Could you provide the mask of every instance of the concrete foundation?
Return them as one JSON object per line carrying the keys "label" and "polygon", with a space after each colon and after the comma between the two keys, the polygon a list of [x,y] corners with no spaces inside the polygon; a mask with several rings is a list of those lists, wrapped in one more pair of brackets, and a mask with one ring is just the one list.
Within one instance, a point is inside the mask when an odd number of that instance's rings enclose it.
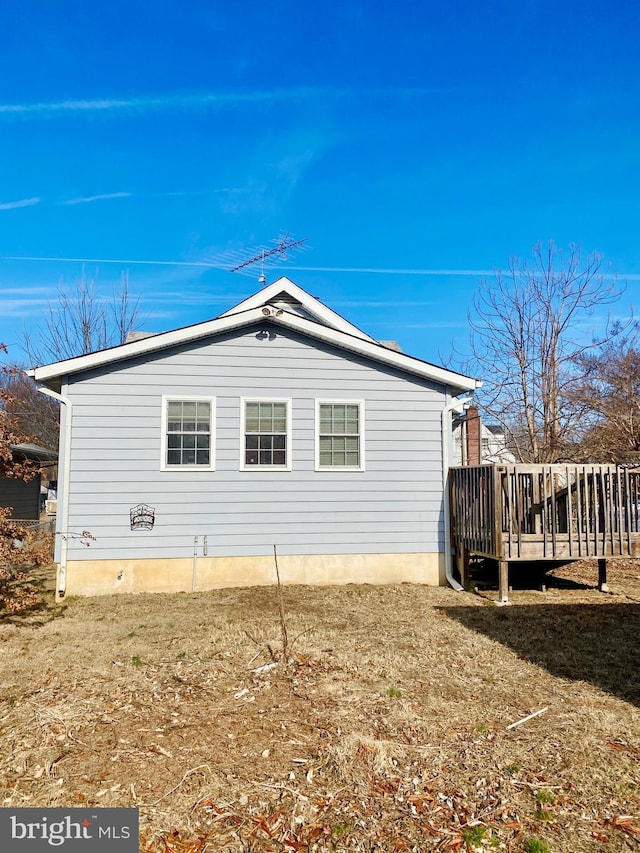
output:
{"label": "concrete foundation", "polygon": [[[66,576],[66,595],[92,596],[117,593],[166,592],[189,592],[234,587],[244,587],[276,584],[276,575],[273,555],[239,557],[208,557],[169,559],[102,560],[68,561]],[[278,555],[278,564],[281,581],[285,584],[336,585],[351,583],[386,584],[409,582],[436,586],[446,584],[444,555],[439,553],[405,554],[370,554]]]}

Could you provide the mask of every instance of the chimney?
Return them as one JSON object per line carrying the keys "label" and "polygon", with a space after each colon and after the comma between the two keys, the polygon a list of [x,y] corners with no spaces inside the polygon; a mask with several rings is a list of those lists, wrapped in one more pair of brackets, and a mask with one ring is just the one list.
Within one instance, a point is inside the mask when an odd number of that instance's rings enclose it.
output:
{"label": "chimney", "polygon": [[477,406],[469,406],[466,411],[465,427],[466,441],[466,451],[467,465],[473,466],[480,465],[482,461],[481,448],[481,420],[479,415]]}

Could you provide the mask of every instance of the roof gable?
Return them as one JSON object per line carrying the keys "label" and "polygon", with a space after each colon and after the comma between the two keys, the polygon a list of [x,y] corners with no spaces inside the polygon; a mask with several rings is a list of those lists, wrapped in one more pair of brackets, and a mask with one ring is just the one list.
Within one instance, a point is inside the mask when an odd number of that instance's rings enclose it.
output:
{"label": "roof gable", "polygon": [[[58,390],[62,377],[110,365],[115,365],[129,359],[154,354],[173,347],[210,338],[260,323],[267,322],[329,344],[407,373],[450,387],[454,393],[473,390],[481,384],[477,380],[429,363],[389,348],[371,338],[287,279],[281,278],[213,320],[131,341],[125,344],[41,367],[27,371],[37,382]],[[300,306],[313,317],[298,313]],[[295,300],[296,305],[287,304],[286,298]]]}
{"label": "roof gable", "polygon": [[369,341],[375,340],[324,304],[317,298],[312,296],[285,276],[277,280],[241,302],[220,316],[224,317],[242,311],[270,304],[308,317],[324,325]]}

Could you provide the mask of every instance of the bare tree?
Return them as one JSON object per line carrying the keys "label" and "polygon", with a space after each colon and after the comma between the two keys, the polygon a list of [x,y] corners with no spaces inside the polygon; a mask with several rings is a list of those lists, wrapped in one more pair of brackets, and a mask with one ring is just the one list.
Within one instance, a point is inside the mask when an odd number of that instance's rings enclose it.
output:
{"label": "bare tree", "polygon": [[49,304],[42,323],[25,332],[22,345],[31,366],[63,360],[110,347],[125,342],[129,333],[135,329],[138,321],[139,298],[131,298],[128,274],[123,272],[119,289],[115,287],[109,299],[102,296],[97,291],[97,274],[89,278],[84,271],[71,290],[67,289],[62,281],[59,287],[57,301]]}
{"label": "bare tree", "polygon": [[578,358],[581,378],[572,391],[572,402],[585,412],[583,432],[575,452],[585,461],[619,463],[640,462],[640,352],[636,347],[634,339],[625,338],[610,344],[597,353],[583,353]]}
{"label": "bare tree", "polygon": [[473,369],[485,382],[480,401],[484,411],[503,425],[516,458],[524,462],[553,462],[565,457],[574,440],[574,433],[580,422],[580,405],[571,392],[580,378],[580,357],[614,340],[627,331],[632,321],[612,322],[608,314],[604,318],[594,314],[619,300],[624,289],[603,273],[601,258],[597,255],[582,256],[580,248],[572,245],[566,255],[551,242],[546,247],[539,243],[533,250],[531,262],[512,259],[506,272],[497,271],[494,282],[481,282],[469,316]]}
{"label": "bare tree", "polygon": [[[30,581],[29,575],[23,570],[34,563],[40,565],[50,560],[50,541],[38,540],[21,524],[12,520],[10,507],[0,507],[0,615],[5,611],[14,612],[33,606],[37,601],[37,589]],[[15,445],[24,442],[27,438],[16,429],[14,418],[6,412],[7,404],[11,404],[11,395],[0,389],[0,478],[17,479],[29,482],[37,475],[38,465],[34,461],[16,459],[13,450]],[[7,353],[7,347],[0,342],[0,352]]]}
{"label": "bare tree", "polygon": [[34,440],[43,447],[52,449],[57,447],[59,430],[59,404],[53,399],[38,392],[35,382],[25,372],[19,365],[5,364],[0,369],[0,389],[1,407],[17,432]]}

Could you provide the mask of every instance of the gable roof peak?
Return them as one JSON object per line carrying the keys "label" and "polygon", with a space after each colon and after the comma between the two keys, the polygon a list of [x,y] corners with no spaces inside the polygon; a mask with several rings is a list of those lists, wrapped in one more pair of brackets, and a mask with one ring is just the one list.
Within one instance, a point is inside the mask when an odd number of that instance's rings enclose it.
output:
{"label": "gable roof peak", "polygon": [[[107,349],[29,370],[28,374],[41,384],[60,392],[63,377],[96,368],[113,365],[131,358],[142,357],[225,333],[239,331],[257,323],[269,322],[288,330],[331,345],[445,386],[455,393],[472,390],[480,386],[481,382],[405,354],[382,344],[369,336],[292,282],[283,277],[214,319],[164,333],[159,333]],[[300,305],[272,304],[284,292],[288,297],[299,299]]]}
{"label": "gable roof peak", "polygon": [[370,336],[323,303],[319,298],[310,294],[285,276],[282,276],[220,315],[220,317],[228,317],[238,313],[269,304],[279,303],[303,309],[309,318],[320,324],[336,330],[341,331],[367,341],[376,343],[375,339]]}

